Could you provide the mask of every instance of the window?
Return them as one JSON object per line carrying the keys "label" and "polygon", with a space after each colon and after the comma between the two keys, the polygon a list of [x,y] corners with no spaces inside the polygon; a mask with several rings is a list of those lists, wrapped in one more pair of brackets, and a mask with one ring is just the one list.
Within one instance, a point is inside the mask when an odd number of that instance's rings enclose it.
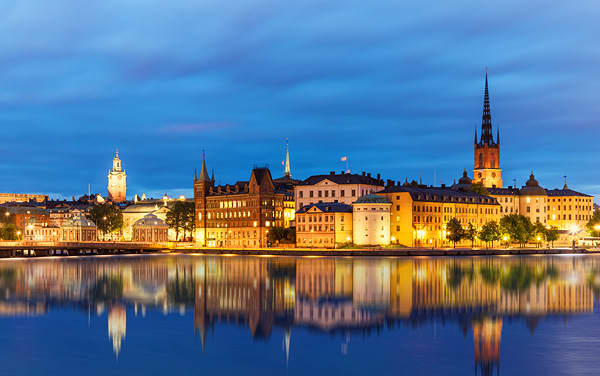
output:
{"label": "window", "polygon": [[314,193],[311,189],[311,191],[309,191],[309,197],[312,198],[314,197]]}
{"label": "window", "polygon": [[303,191],[299,191],[299,197],[302,198],[303,198]]}
{"label": "window", "polygon": [[340,196],[343,197],[345,196],[345,190],[342,189],[340,192]]}
{"label": "window", "polygon": [[322,191],[319,190],[318,193],[318,197],[322,197]]}
{"label": "window", "polygon": [[356,190],[352,190],[352,197],[355,197],[356,195]]}

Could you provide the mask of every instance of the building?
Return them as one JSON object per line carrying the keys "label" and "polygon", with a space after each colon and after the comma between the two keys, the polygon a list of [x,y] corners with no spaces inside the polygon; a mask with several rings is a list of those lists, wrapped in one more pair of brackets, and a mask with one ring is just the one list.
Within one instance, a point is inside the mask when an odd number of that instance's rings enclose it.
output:
{"label": "building", "polygon": [[48,211],[41,207],[29,206],[2,206],[0,209],[0,215],[4,216],[3,222],[14,224],[23,234],[26,226],[31,219],[34,218],[37,224],[45,224],[45,226],[50,226],[50,219]]}
{"label": "building", "polygon": [[9,203],[27,203],[33,201],[38,203],[42,203],[48,201],[48,196],[40,194],[31,194],[9,193],[0,193],[0,204]]}
{"label": "building", "polygon": [[[132,241],[134,238],[134,224],[148,215],[152,214],[164,222],[166,219],[166,215],[169,210],[168,206],[170,202],[165,203],[163,200],[144,200],[128,206],[122,210],[123,218],[123,238],[127,241]],[[173,230],[169,230],[169,236],[170,240],[176,240],[176,235]]]}
{"label": "building", "polygon": [[502,171],[500,167],[500,139],[499,130],[497,130],[497,136],[495,141],[493,136],[492,127],[488,85],[487,71],[486,70],[484,97],[484,105],[482,119],[482,126],[480,140],[477,136],[477,131],[475,131],[474,150],[474,162],[473,179],[474,183],[481,183],[486,187],[502,187]]}
{"label": "building", "polygon": [[339,245],[352,242],[353,233],[352,206],[341,203],[317,203],[304,206],[296,212],[296,243],[298,247],[309,248],[334,248]]}
{"label": "building", "polygon": [[452,218],[457,218],[465,228],[471,224],[478,229],[487,222],[500,219],[499,206],[495,198],[478,194],[470,191],[442,186],[438,187],[399,185],[390,184],[383,190],[376,194],[386,197],[391,203],[390,238],[391,243],[407,246],[422,246],[435,247],[447,245],[446,232],[446,224]]}
{"label": "building", "polygon": [[168,241],[168,233],[169,227],[164,221],[153,214],[146,214],[144,217],[136,221],[133,226],[133,242],[150,242],[155,243]]}
{"label": "building", "polygon": [[565,181],[563,189],[546,190],[547,196],[547,223],[551,226],[555,226],[561,230],[566,230],[576,232],[580,230],[584,230],[586,225],[593,215],[594,210],[593,197],[570,189]]}
{"label": "building", "polygon": [[196,241],[203,246],[214,247],[267,247],[267,237],[270,227],[284,227],[291,224],[294,216],[292,210],[294,195],[284,186],[280,186],[273,181],[270,171],[267,167],[256,167],[252,170],[249,181],[239,181],[232,185],[215,186],[214,176],[209,178],[203,153],[202,167],[199,175],[194,177],[194,198],[196,210]]}
{"label": "building", "polygon": [[524,186],[520,188],[515,188],[511,186],[507,188],[488,188],[489,194],[499,202],[501,216],[512,214],[521,214],[527,217],[534,223],[539,222],[547,226],[555,226],[563,232],[577,233],[583,230],[593,214],[593,196],[585,194],[569,189],[566,183],[562,189],[544,189],[539,183],[532,172]]}
{"label": "building", "polygon": [[338,175],[332,170],[329,175],[315,175],[308,178],[295,187],[296,211],[304,206],[317,203],[342,203],[350,205],[360,197],[382,190],[384,187],[384,183],[379,174],[374,178],[368,173],[362,172],[361,175],[342,172]]}
{"label": "building", "polygon": [[27,241],[46,242],[56,242],[60,241],[61,237],[60,232],[60,228],[56,226],[51,225],[44,219],[38,219],[38,217],[30,217],[27,221],[23,234],[24,234],[23,239]]}
{"label": "building", "polygon": [[75,214],[63,223],[60,229],[61,231],[61,240],[65,242],[92,242],[97,241],[98,230],[96,224],[81,214]]}
{"label": "building", "polygon": [[113,168],[109,171],[108,176],[108,195],[110,200],[117,203],[121,202],[126,201],[126,192],[127,186],[126,179],[127,177],[125,172],[122,168],[121,161],[119,157],[118,149],[117,148],[115,156],[113,160]]}
{"label": "building", "polygon": [[357,245],[390,245],[390,210],[392,203],[385,196],[381,196],[374,194],[370,194],[359,198],[352,204],[353,214],[353,242]]}

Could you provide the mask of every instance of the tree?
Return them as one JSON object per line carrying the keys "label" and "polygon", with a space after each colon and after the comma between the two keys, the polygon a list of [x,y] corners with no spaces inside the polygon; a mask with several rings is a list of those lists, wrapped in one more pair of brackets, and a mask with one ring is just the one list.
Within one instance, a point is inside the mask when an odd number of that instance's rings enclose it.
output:
{"label": "tree", "polygon": [[590,236],[595,237],[600,237],[600,210],[596,210],[586,225],[586,228],[590,235]]}
{"label": "tree", "polygon": [[483,225],[481,230],[479,234],[479,238],[483,241],[489,246],[489,242],[493,245],[495,241],[499,241],[501,238],[501,234],[500,227],[496,221],[489,221]]}
{"label": "tree", "polygon": [[533,227],[534,236],[533,234],[533,236],[538,244],[544,239],[547,231],[546,227],[538,220]]}
{"label": "tree", "polygon": [[166,222],[172,230],[173,229],[176,233],[176,240],[179,241],[179,233],[182,232],[185,239],[187,233],[193,234],[195,226],[195,206],[193,202],[181,201],[176,201],[169,210],[166,215]]}
{"label": "tree", "polygon": [[468,227],[467,228],[465,232],[464,230],[464,238],[471,241],[471,248],[473,248],[475,239],[477,238],[478,231],[472,223],[469,223]]}
{"label": "tree", "polygon": [[7,223],[7,224],[0,228],[0,239],[5,240],[19,240],[19,235],[18,230],[15,224],[11,223]]}
{"label": "tree", "polygon": [[295,228],[272,227],[269,231],[268,236],[268,241],[273,244],[290,244],[295,243]]}
{"label": "tree", "polygon": [[509,236],[511,241],[517,242],[522,248],[534,235],[534,226],[528,218],[522,215],[518,214],[511,214],[505,216],[501,218],[500,222],[501,232]]}
{"label": "tree", "polygon": [[464,230],[459,220],[455,216],[448,221],[446,227],[447,235],[447,239],[453,242],[453,246],[455,247],[457,242],[459,242],[464,236]]}
{"label": "tree", "polygon": [[87,218],[96,224],[97,228],[101,231],[103,235],[121,230],[123,226],[123,216],[119,207],[108,203],[105,203],[94,206],[86,215]]}
{"label": "tree", "polygon": [[470,188],[470,191],[481,195],[488,196],[489,194],[489,192],[483,184],[484,183],[478,182],[477,183],[473,183]]}
{"label": "tree", "polygon": [[559,239],[559,231],[557,227],[556,226],[552,226],[544,232],[544,238],[546,242],[550,243],[553,248],[553,242]]}

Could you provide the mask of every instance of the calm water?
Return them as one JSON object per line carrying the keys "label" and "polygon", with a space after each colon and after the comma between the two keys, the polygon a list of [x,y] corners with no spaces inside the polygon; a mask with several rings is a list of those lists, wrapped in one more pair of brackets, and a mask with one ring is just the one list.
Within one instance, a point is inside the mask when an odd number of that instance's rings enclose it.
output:
{"label": "calm water", "polygon": [[118,375],[122,374],[171,375],[203,374],[236,375],[248,374],[317,375],[396,375],[400,374],[441,375],[493,374],[516,375],[596,375],[600,370],[600,321],[597,302],[600,289],[600,257],[586,256],[467,258],[374,258],[370,259],[340,258],[229,257],[183,256],[142,256],[0,260],[0,375]]}

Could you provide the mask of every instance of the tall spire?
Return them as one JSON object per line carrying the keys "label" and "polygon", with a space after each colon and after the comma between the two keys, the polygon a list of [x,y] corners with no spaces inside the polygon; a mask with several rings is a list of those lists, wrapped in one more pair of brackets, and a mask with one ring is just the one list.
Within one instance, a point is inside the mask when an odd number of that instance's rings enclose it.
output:
{"label": "tall spire", "polygon": [[205,160],[205,154],[203,150],[202,157],[202,164],[200,174],[198,177],[198,180],[205,181],[209,181],[209,177],[207,171]]}
{"label": "tall spire", "polygon": [[284,171],[284,176],[289,177],[291,177],[290,160],[289,153],[289,149],[288,140],[286,137],[286,155]]}
{"label": "tall spire", "polygon": [[487,66],[486,69],[485,79],[484,102],[482,119],[481,142],[483,144],[492,145],[494,142],[492,132],[491,114],[490,107],[489,92],[488,87],[488,83]]}
{"label": "tall spire", "polygon": [[475,126],[475,130],[474,143],[476,144],[478,143],[477,134],[477,129]]}

